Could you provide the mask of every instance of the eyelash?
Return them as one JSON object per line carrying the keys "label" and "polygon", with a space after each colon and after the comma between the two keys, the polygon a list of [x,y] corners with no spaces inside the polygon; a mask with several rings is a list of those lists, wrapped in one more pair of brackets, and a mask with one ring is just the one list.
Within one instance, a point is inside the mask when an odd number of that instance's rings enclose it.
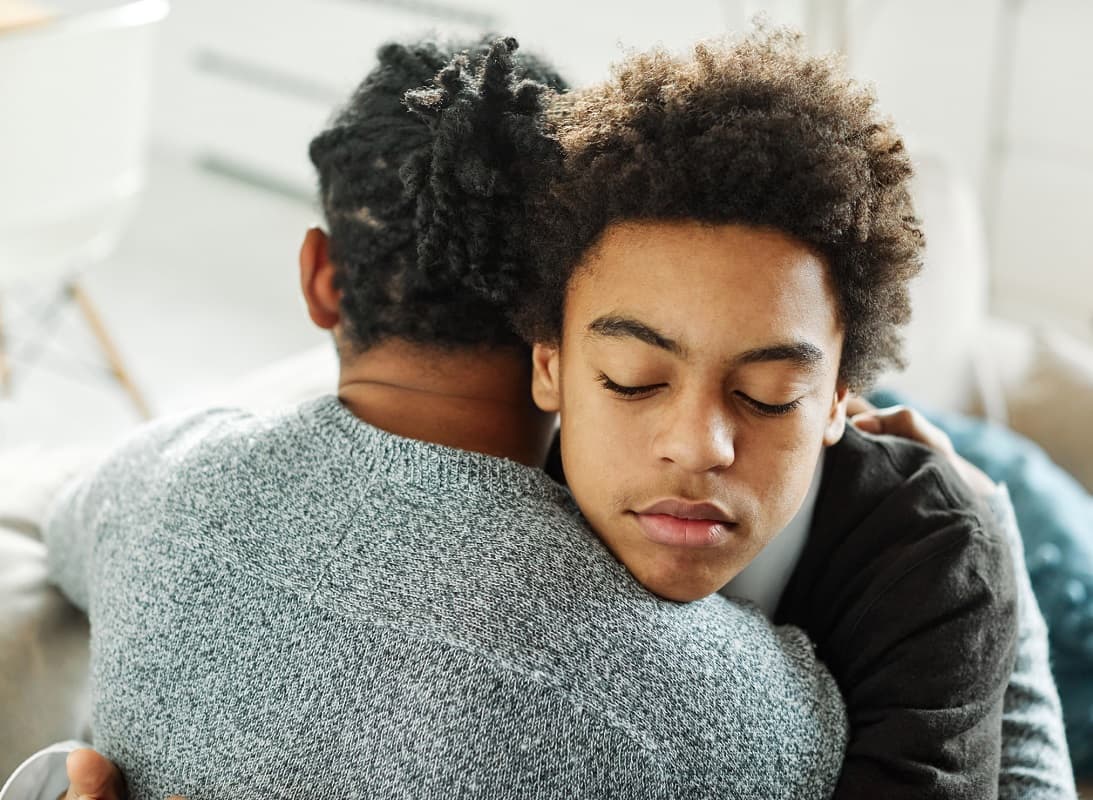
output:
{"label": "eyelash", "polygon": [[613,381],[604,373],[600,373],[596,379],[609,391],[626,398],[631,398],[647,394],[665,384],[659,384],[643,386],[626,386],[618,384]]}
{"label": "eyelash", "polygon": [[[658,384],[642,386],[626,386],[615,383],[605,373],[600,373],[597,379],[607,390],[624,398],[632,399],[650,393],[666,384]],[[773,405],[763,403],[740,393],[736,394],[757,412],[763,415],[773,417],[783,416],[790,413],[799,407],[802,399],[797,399],[785,404]]]}
{"label": "eyelash", "polygon": [[796,409],[801,404],[801,400],[797,399],[785,404],[777,405],[771,405],[759,402],[745,395],[738,395],[743,399],[758,412],[764,415],[775,417],[787,415]]}

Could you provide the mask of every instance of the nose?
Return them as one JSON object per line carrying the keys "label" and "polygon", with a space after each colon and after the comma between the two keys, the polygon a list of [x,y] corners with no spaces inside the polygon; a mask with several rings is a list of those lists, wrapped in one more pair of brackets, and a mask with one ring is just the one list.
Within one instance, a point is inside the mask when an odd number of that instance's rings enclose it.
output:
{"label": "nose", "polygon": [[724,469],[732,465],[735,459],[734,430],[731,417],[722,397],[694,398],[689,401],[684,400],[665,410],[666,416],[654,439],[655,452],[662,461],[669,462],[689,472],[701,473]]}

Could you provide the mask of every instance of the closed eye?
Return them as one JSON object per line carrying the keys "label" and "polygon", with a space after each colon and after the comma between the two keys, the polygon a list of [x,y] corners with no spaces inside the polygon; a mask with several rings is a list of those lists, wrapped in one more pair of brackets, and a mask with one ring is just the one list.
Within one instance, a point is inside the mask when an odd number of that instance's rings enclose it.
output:
{"label": "closed eye", "polygon": [[649,394],[657,389],[664,387],[665,383],[641,386],[630,386],[618,384],[612,380],[604,373],[600,373],[597,377],[597,379],[605,389],[621,397],[632,398],[640,397]]}
{"label": "closed eye", "polygon": [[800,406],[801,402],[801,398],[792,401],[784,404],[775,405],[763,403],[754,399],[743,393],[737,391],[737,395],[757,412],[766,416],[783,416],[789,414]]}

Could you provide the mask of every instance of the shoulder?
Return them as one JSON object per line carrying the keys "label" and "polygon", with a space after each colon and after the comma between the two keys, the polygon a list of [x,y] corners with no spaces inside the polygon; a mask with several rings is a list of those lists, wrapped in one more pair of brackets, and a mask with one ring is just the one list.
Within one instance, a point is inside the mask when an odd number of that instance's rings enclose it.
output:
{"label": "shoulder", "polygon": [[76,492],[106,501],[132,495],[145,485],[157,484],[164,477],[165,469],[175,462],[183,461],[193,452],[199,450],[210,435],[239,419],[244,412],[228,409],[211,409],[161,418],[141,425],[131,431],[85,470],[73,477],[54,503],[50,515]]}
{"label": "shoulder", "polygon": [[[896,437],[870,435],[849,425],[843,439],[828,450],[820,502],[828,506],[836,504],[841,507],[840,520],[843,528],[859,524],[877,512],[902,513],[912,518],[927,517],[940,512],[967,518],[972,526],[990,517],[987,509],[974,495],[944,457],[919,443]],[[835,508],[826,508],[830,516]]]}
{"label": "shoulder", "polygon": [[944,457],[917,443],[893,437],[868,435],[849,426],[842,441],[829,449],[824,466],[824,476],[810,534],[810,547],[826,551],[825,563],[852,571],[863,571],[875,576],[882,565],[897,561],[906,568],[934,560],[934,566],[977,565],[985,569],[1009,564],[1009,549],[1004,533],[986,504],[970,490]]}
{"label": "shoulder", "polygon": [[796,628],[774,628],[757,609],[716,596],[685,605],[662,600],[621,579],[597,588],[579,580],[585,591],[563,592],[568,608],[538,608],[534,617],[510,612],[509,622],[520,627],[516,653],[505,662],[547,665],[552,682],[569,690],[579,703],[653,743],[688,797],[714,796],[714,792],[752,796],[805,798],[829,796],[840,770],[847,734],[846,708],[834,678],[817,659],[806,636]]}
{"label": "shoulder", "polygon": [[850,427],[843,441],[829,449],[809,541],[779,611],[779,619],[803,625],[819,643],[821,655],[843,681],[892,649],[916,640],[924,663],[933,658],[969,659],[973,642],[985,659],[1005,658],[1015,631],[1016,581],[1011,550],[1004,533],[987,507],[976,498],[943,458],[914,442],[864,434]]}
{"label": "shoulder", "polygon": [[988,505],[971,491],[943,456],[922,445],[900,438],[865,434],[850,426],[841,442],[829,449],[824,466],[825,470],[808,546],[824,549],[831,566],[876,576],[884,565],[898,562],[903,572],[924,565],[937,569],[978,568],[998,573],[1000,591],[1013,586],[1003,575],[1011,566],[1010,550],[1005,534]]}
{"label": "shoulder", "polygon": [[[475,604],[461,607],[456,623],[460,638],[481,642],[483,650],[508,663],[548,674],[554,683],[570,688],[584,704],[618,720],[629,729],[645,731],[698,786],[736,787],[742,796],[821,796],[815,786],[797,786],[795,777],[807,775],[831,788],[839,770],[846,734],[845,707],[833,676],[817,659],[810,641],[798,628],[776,628],[754,607],[713,595],[690,604],[662,600],[642,587],[565,502],[524,511],[521,527],[504,525],[509,534],[482,558],[489,569],[475,573]],[[441,573],[434,580],[454,582],[441,595],[458,596],[466,574]],[[780,794],[773,786],[798,789]]]}
{"label": "shoulder", "polygon": [[271,471],[270,454],[279,454],[283,469],[272,469],[290,475],[294,449],[286,439],[301,440],[290,432],[297,426],[291,414],[261,416],[238,408],[220,407],[205,409],[164,417],[138,427],[120,441],[92,471],[73,484],[74,488],[82,487],[98,508],[127,514],[129,519],[148,519],[179,503],[195,509],[206,508],[212,499],[234,493],[241,484],[254,482],[254,477]]}
{"label": "shoulder", "polygon": [[669,702],[654,704],[663,713],[660,722],[664,731],[676,731],[673,738],[679,762],[704,752],[695,768],[701,772],[703,760],[732,779],[709,778],[725,791],[739,791],[742,796],[778,796],[780,787],[790,797],[827,796],[840,771],[848,730],[846,707],[835,679],[817,657],[811,642],[799,628],[773,626],[755,607],[713,596],[685,606],[663,603],[661,624],[648,633],[660,641],[645,644],[661,657],[639,666],[639,680]]}
{"label": "shoulder", "polygon": [[259,414],[238,407],[213,407],[166,417],[138,428],[118,446],[109,460],[113,462],[139,463],[146,472],[167,483],[186,482],[190,479],[221,478],[238,482],[251,472],[275,469],[284,474],[282,485],[287,483],[295,465],[307,465],[319,458],[316,451],[325,449],[313,423],[302,415],[303,407]]}
{"label": "shoulder", "polygon": [[138,465],[149,468],[160,462],[170,462],[184,459],[230,437],[254,419],[250,414],[239,409],[227,408],[211,408],[164,417],[145,424],[135,429],[122,439],[104,461],[107,468],[111,465],[131,468]]}
{"label": "shoulder", "polygon": [[[1002,700],[1012,669],[1016,636],[1016,580],[1011,549],[991,513],[975,499],[945,461],[914,443],[862,434],[850,428],[843,442],[829,449],[809,542],[779,609],[779,618],[802,625],[817,642],[819,655],[832,670],[847,700],[851,734],[840,787],[867,787],[871,797],[892,794],[894,774],[917,797],[949,796],[967,786],[997,789]],[[878,768],[878,754],[883,754],[884,769]]]}

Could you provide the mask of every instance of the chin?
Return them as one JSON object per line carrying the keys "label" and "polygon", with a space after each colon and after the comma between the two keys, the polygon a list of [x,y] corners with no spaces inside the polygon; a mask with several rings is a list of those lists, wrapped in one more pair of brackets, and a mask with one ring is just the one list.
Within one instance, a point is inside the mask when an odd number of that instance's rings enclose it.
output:
{"label": "chin", "polygon": [[651,589],[657,596],[665,600],[681,603],[688,603],[700,600],[712,594],[713,590],[683,588],[677,589],[675,587],[661,591]]}
{"label": "chin", "polygon": [[641,584],[648,590],[662,599],[676,602],[685,603],[700,600],[716,592],[721,584],[714,585],[710,581],[697,579],[687,580],[677,573],[673,575],[652,577],[646,580],[638,579]]}

